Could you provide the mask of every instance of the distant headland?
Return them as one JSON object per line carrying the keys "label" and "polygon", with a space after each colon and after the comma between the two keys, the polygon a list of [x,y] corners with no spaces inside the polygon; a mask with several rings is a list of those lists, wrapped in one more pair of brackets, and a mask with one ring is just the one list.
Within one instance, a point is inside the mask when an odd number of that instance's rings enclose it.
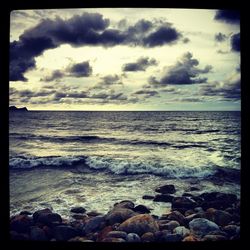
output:
{"label": "distant headland", "polygon": [[18,108],[15,106],[10,106],[9,109],[9,111],[28,111],[28,109],[26,107]]}

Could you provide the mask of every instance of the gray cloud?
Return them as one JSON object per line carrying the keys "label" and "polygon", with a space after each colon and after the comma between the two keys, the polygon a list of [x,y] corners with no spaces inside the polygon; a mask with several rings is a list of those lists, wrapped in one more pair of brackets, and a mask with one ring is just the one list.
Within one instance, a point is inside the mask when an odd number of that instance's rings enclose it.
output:
{"label": "gray cloud", "polygon": [[60,78],[64,77],[64,73],[59,70],[54,70],[50,76],[45,76],[45,77],[40,79],[40,81],[50,82],[55,80],[62,79]]}
{"label": "gray cloud", "polygon": [[83,77],[89,77],[92,73],[92,68],[87,60],[84,62],[78,63],[70,65],[67,68],[64,72],[61,70],[54,70],[50,75],[40,79],[40,81],[51,82],[51,81],[58,80],[64,77],[78,77],[76,78]]}
{"label": "gray cloud", "polygon": [[68,68],[68,71],[70,76],[79,77],[87,77],[91,75],[92,73],[92,67],[90,66],[88,61],[80,63],[78,63],[73,65]]}
{"label": "gray cloud", "polygon": [[226,99],[240,99],[241,95],[241,78],[239,73],[237,72],[236,71],[233,75],[224,81],[222,82],[214,82],[202,85],[199,90],[201,95],[210,96],[218,96],[222,97]]}
{"label": "gray cloud", "polygon": [[106,89],[108,87],[115,85],[123,85],[122,81],[121,83],[121,79],[118,75],[114,74],[116,75],[107,75],[103,77],[101,77],[101,81],[96,84],[96,85],[90,88],[90,90],[93,89]]}
{"label": "gray cloud", "polygon": [[240,44],[240,33],[236,33],[238,34],[234,34],[231,38],[231,47],[232,51],[239,52],[240,52],[241,47]]}
{"label": "gray cloud", "polygon": [[214,19],[220,21],[225,22],[231,24],[239,24],[240,22],[240,12],[237,10],[218,10],[215,15]]}
{"label": "gray cloud", "polygon": [[160,94],[156,91],[154,90],[141,89],[143,90],[139,90],[133,93],[133,95],[142,95],[146,97],[150,97],[155,96]]}
{"label": "gray cloud", "polygon": [[178,41],[182,37],[181,33],[174,28],[170,23],[156,22],[154,23],[143,19],[130,26],[124,30],[113,29],[109,27],[110,23],[110,20],[97,13],[84,13],[81,15],[76,15],[66,21],[57,16],[56,19],[43,19],[39,24],[32,28],[27,30],[19,37],[19,41],[15,41],[10,44],[10,81],[28,81],[24,76],[25,72],[36,67],[36,63],[34,58],[42,54],[46,50],[58,47],[62,44],[69,44],[72,46],[77,47],[87,45],[95,46],[99,45],[104,46],[113,46],[122,44],[132,46],[136,45],[140,46],[149,47],[161,46],[167,44],[173,44]]}
{"label": "gray cloud", "polygon": [[128,63],[123,65],[122,70],[125,71],[144,71],[150,66],[152,66],[157,65],[157,61],[155,59],[147,57],[142,57],[138,59],[137,60],[137,61],[133,63]]}
{"label": "gray cloud", "polygon": [[163,76],[162,76],[159,81],[155,76],[151,76],[148,80],[151,85],[155,87],[160,87],[169,85],[173,84],[174,85],[195,84],[200,83],[205,83],[208,79],[200,77],[200,73],[201,74],[209,73],[211,71],[212,67],[211,65],[208,65],[203,69],[198,68],[199,62],[197,59],[193,59],[193,57],[192,53],[188,52],[186,52],[175,65],[166,68],[165,72],[163,72]]}
{"label": "gray cloud", "polygon": [[222,42],[226,40],[227,39],[227,35],[224,34],[220,32],[216,34],[215,35],[215,40],[218,42]]}
{"label": "gray cloud", "polygon": [[220,54],[228,54],[229,52],[230,51],[217,50],[217,53]]}

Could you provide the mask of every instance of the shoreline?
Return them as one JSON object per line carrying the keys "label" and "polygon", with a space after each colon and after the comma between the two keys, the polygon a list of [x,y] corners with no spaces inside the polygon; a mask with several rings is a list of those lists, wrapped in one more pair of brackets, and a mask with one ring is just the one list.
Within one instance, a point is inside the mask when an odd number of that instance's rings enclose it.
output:
{"label": "shoreline", "polygon": [[155,196],[147,195],[143,196],[144,201],[152,199],[156,202],[160,202],[166,204],[171,204],[171,210],[158,216],[152,213],[150,207],[146,206],[142,202],[136,206],[134,202],[128,200],[124,200],[114,204],[110,203],[111,207],[107,213],[100,213],[98,211],[89,211],[82,206],[71,207],[70,211],[71,217],[67,219],[63,218],[61,215],[46,207],[33,213],[26,211],[22,211],[17,215],[10,217],[10,236],[11,240],[37,241],[59,241],[82,242],[164,242],[197,241],[227,241],[240,239],[240,201],[235,194],[222,192],[202,192],[201,194],[195,195],[196,186],[193,186],[190,192],[185,192],[181,195],[177,195],[176,185],[170,184],[166,184],[155,188]]}

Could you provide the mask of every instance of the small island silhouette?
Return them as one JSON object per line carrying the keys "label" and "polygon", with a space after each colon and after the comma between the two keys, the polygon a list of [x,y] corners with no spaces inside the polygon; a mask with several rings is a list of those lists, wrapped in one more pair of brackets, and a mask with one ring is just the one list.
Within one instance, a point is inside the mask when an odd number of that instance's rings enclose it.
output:
{"label": "small island silhouette", "polygon": [[18,108],[15,106],[10,106],[9,109],[9,111],[28,111],[28,109],[26,107]]}

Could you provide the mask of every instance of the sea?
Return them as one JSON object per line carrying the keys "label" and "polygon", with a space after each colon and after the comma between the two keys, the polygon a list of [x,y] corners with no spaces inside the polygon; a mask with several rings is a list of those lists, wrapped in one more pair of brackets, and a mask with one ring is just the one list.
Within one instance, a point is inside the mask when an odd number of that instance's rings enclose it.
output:
{"label": "sea", "polygon": [[159,215],[166,213],[171,210],[171,203],[159,202],[142,199],[144,195],[155,195],[155,188],[165,184],[174,184],[176,188],[176,196],[189,192],[191,187],[196,187],[196,193],[215,191],[234,193],[240,198],[241,140],[241,111],[235,111],[149,111],[107,111],[103,112],[93,111],[35,111],[21,112],[11,111],[9,115],[9,178],[10,200],[10,214],[14,215],[23,210],[33,212],[47,207],[67,218],[71,217],[70,208],[80,206],[90,211],[105,213],[111,209],[114,203],[124,200],[130,200],[137,204],[142,204],[150,207],[152,214]]}

